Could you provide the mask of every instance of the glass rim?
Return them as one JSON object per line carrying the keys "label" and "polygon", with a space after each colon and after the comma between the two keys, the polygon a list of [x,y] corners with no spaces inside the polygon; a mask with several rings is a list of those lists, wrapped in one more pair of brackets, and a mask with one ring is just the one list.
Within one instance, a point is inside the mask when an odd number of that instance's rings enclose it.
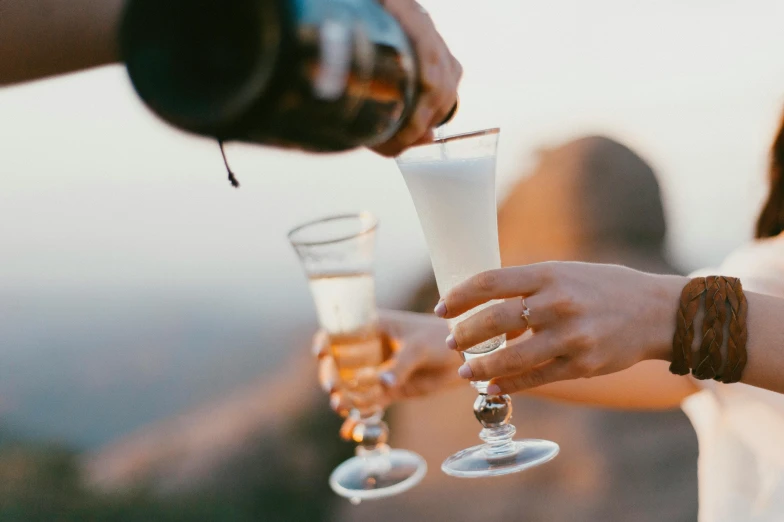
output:
{"label": "glass rim", "polygon": [[[301,246],[317,246],[338,243],[366,235],[375,231],[378,226],[378,220],[369,210],[356,213],[338,214],[320,218],[301,224],[290,230],[287,236],[291,244],[296,247]],[[354,233],[338,236],[334,238],[322,240],[311,240],[309,241],[297,240],[293,237],[298,233],[307,228],[335,221],[343,220],[356,219],[360,221],[361,227],[359,231]]]}
{"label": "glass rim", "polygon": [[[499,127],[492,128],[464,133],[443,137],[434,139],[431,143],[434,144],[439,144],[450,143],[456,141],[487,135],[498,134],[501,132]],[[422,145],[428,145],[427,143]]]}

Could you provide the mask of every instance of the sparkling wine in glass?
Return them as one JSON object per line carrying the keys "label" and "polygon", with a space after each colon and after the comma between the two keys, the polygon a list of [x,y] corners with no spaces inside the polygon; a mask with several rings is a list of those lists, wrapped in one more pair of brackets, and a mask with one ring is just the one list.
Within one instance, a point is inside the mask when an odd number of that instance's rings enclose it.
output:
{"label": "sparkling wine in glass", "polygon": [[338,371],[341,389],[361,405],[350,413],[357,421],[350,436],[357,444],[356,455],[336,468],[330,476],[330,485],[335,492],[354,501],[392,496],[404,492],[420,482],[427,471],[426,461],[415,452],[390,448],[387,443],[389,432],[383,419],[384,408],[372,399],[378,396],[379,383],[373,378],[378,367],[393,355],[393,346],[379,331],[373,272],[376,220],[370,213],[329,217],[299,226],[289,233],[289,239],[300,259],[308,278],[319,322],[329,337],[331,355]]}
{"label": "sparkling wine in glass", "polygon": [[[476,274],[501,267],[498,233],[495,184],[496,156],[499,128],[436,139],[432,144],[412,148],[396,159],[411,195],[425,236],[440,294],[444,296],[455,286]],[[473,411],[483,427],[480,433],[483,444],[458,452],[443,463],[442,470],[449,475],[460,477],[481,477],[509,474],[547,462],[558,454],[559,446],[553,442],[535,439],[513,440],[516,430],[510,422],[512,409],[509,395],[495,396],[487,394],[488,382],[473,382],[472,386],[479,392]],[[505,336],[498,336],[462,352],[463,358],[469,360],[505,348]],[[450,328],[469,316],[495,303],[489,302],[449,321]]]}

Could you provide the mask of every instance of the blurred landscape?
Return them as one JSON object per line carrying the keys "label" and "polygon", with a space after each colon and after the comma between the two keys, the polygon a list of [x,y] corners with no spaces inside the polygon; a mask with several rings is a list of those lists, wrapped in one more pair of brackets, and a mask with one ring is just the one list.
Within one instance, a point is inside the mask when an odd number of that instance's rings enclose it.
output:
{"label": "blurred landscape", "polygon": [[[517,398],[514,420],[522,436],[551,438],[562,444],[562,455],[550,465],[518,476],[469,483],[446,477],[439,470],[441,459],[476,440],[477,426],[469,411],[473,392],[466,388],[394,408],[389,414],[394,444],[422,452],[431,467],[423,485],[399,498],[353,507],[331,494],[326,481],[331,469],[353,452],[336,437],[340,425],[317,386],[309,342],[316,321],[305,280],[284,236],[296,223],[326,214],[368,209],[380,218],[377,277],[379,305],[428,309],[429,261],[415,212],[393,163],[363,151],[319,158],[230,143],[227,153],[242,188],[229,187],[216,143],[176,133],[151,117],[133,94],[122,70],[116,67],[0,91],[0,487],[0,520],[379,520],[468,518],[528,520],[695,520],[696,444],[682,414],[620,414]],[[434,0],[425,3],[466,70],[456,131],[498,125],[504,129],[499,162],[499,196],[503,201],[522,177],[535,174],[542,152],[581,136],[602,134],[628,145],[652,165],[659,180],[667,222],[666,255],[654,262],[682,272],[714,263],[748,238],[764,186],[767,148],[784,102],[783,5],[775,0],[631,3],[614,0],[485,3],[480,6]],[[567,192],[533,182],[533,198],[516,204],[531,213],[515,219],[537,229],[556,222],[546,214],[584,201],[581,186]],[[693,212],[704,197],[733,212],[711,216]],[[469,24],[477,34],[493,34],[493,41],[464,37]],[[551,232],[525,248],[545,247]],[[624,252],[609,252],[601,260],[619,259]],[[556,255],[578,250],[573,241]],[[440,412],[425,424],[423,412]]]}

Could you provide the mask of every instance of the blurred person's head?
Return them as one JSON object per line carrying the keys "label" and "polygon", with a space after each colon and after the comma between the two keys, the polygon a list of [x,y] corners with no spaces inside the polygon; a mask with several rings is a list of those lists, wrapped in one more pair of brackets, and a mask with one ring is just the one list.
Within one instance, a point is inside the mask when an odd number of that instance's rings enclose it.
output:
{"label": "blurred person's head", "polygon": [[775,139],[771,151],[769,178],[769,192],[768,197],[758,220],[756,230],[756,237],[760,239],[777,236],[784,231],[784,118],[782,118],[781,126]]}
{"label": "blurred person's head", "polygon": [[637,268],[657,270],[648,263],[652,257],[661,265],[666,227],[659,186],[653,168],[626,146],[605,137],[586,137],[540,153],[540,160],[532,174],[519,182],[504,201],[499,209],[499,236],[504,265],[516,265],[550,260],[601,261],[623,263]]}

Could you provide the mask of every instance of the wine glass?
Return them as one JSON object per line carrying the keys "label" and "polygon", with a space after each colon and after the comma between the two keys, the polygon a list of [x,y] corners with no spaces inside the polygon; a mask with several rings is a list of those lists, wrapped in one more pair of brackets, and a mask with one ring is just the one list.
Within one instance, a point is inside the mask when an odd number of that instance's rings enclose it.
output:
{"label": "wine glass", "polygon": [[390,448],[387,443],[389,433],[387,424],[382,420],[384,408],[371,398],[378,395],[380,384],[372,378],[378,367],[393,356],[393,346],[379,331],[373,271],[375,239],[377,220],[369,213],[329,217],[301,225],[290,232],[288,237],[297,253],[308,278],[320,326],[329,334],[330,354],[336,364],[342,389],[363,406],[349,413],[357,420],[350,437],[357,443],[356,456],[339,465],[331,474],[330,485],[335,492],[354,501],[392,496],[404,492],[419,483],[425,475],[427,466],[423,458],[414,452]]}
{"label": "wine glass", "polygon": [[[498,237],[495,180],[497,145],[500,130],[496,128],[436,139],[433,143],[409,149],[396,160],[411,195],[425,236],[440,294],[444,296],[457,284],[476,274],[501,267]],[[459,477],[482,477],[509,474],[547,462],[558,454],[559,446],[553,442],[535,439],[513,440],[516,430],[510,422],[512,407],[509,395],[487,395],[488,382],[471,382],[479,394],[474,406],[474,413],[483,427],[480,433],[483,444],[458,452],[443,463],[442,469],[446,474]],[[464,360],[480,357],[496,350],[505,348],[505,336],[500,336],[461,352]],[[492,301],[448,322],[451,328],[467,317],[492,304]]]}

